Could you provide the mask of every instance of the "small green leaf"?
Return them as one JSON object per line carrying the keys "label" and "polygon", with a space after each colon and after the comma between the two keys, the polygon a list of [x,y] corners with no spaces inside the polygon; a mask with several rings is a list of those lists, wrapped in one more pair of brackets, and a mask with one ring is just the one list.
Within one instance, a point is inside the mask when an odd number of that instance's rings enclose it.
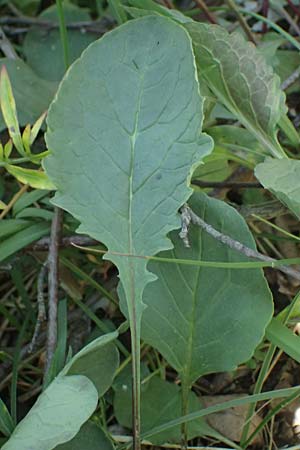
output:
{"label": "small green leaf", "polygon": [[29,155],[31,154],[30,146],[30,142],[31,128],[30,124],[27,124],[23,132],[22,137],[23,146],[24,146],[26,154]]}
{"label": "small green leaf", "polygon": [[286,112],[284,92],[280,90],[280,81],[278,76],[274,74],[272,68],[267,65],[262,55],[257,51],[253,45],[243,39],[239,33],[229,34],[225,29],[215,25],[208,25],[201,22],[184,24],[192,38],[196,57],[199,77],[207,85],[221,103],[250,131],[273,156],[280,158],[285,157],[285,153],[278,142],[276,134],[276,128],[281,116]]}
{"label": "small green leaf", "polygon": [[51,221],[53,217],[54,212],[43,208],[42,208],[31,207],[23,209],[18,215],[17,213],[16,218],[20,219],[23,218],[32,218],[36,217],[42,219],[46,221]]}
{"label": "small green leaf", "polygon": [[52,449],[59,444],[66,442],[73,438],[77,433],[82,425],[89,418],[96,408],[98,400],[97,392],[93,384],[87,377],[78,375],[69,377],[61,376],[57,377],[41,395],[24,419],[18,424],[10,438],[1,450],[47,450]]}
{"label": "small green leaf", "polygon": [[118,336],[118,332],[112,332],[96,339],[86,346],[74,356],[61,372],[62,375],[75,375],[77,374],[84,375],[90,379],[96,387],[98,392],[99,397],[103,395],[111,385],[117,369],[119,365],[119,354],[117,349],[113,342]]}
{"label": "small green leaf", "polygon": [[15,101],[9,77],[5,66],[2,66],[0,78],[0,95],[1,109],[8,131],[11,138],[16,148],[21,155],[24,155],[25,153],[18,122],[16,107]]}
{"label": "small green leaf", "polygon": [[7,219],[0,221],[0,240],[2,240],[10,235],[14,234],[23,229],[31,225],[33,223],[31,222],[26,220],[16,219]]}
{"label": "small green leaf", "polygon": [[5,167],[7,171],[21,182],[25,184],[29,184],[32,188],[47,190],[52,190],[56,189],[52,182],[49,179],[47,175],[43,172],[37,170],[22,168],[24,167],[15,166],[7,164]]}
{"label": "small green leaf", "polygon": [[15,216],[23,209],[27,207],[32,205],[42,199],[47,195],[49,191],[45,190],[33,190],[30,192],[26,192],[18,199],[14,205],[13,210],[13,215]]}
{"label": "small green leaf", "polygon": [[4,158],[4,149],[2,144],[0,141],[0,160],[3,160]]}
{"label": "small green leaf", "polygon": [[4,148],[4,157],[6,160],[9,159],[11,153],[13,148],[13,144],[11,139],[9,139],[5,145]]}
{"label": "small green leaf", "polygon": [[[232,370],[239,364],[249,359],[264,335],[265,329],[271,319],[273,310],[272,297],[261,270],[247,271],[167,264],[151,262],[148,267],[157,276],[157,280],[145,287],[143,300],[147,306],[142,317],[142,338],[159,351],[179,374],[181,379],[189,386],[199,377],[209,373]],[[204,194],[195,193],[188,203],[195,213],[222,233],[232,236],[249,247],[255,248],[255,243],[244,220],[234,209],[223,202],[210,198]],[[230,249],[194,225],[190,227],[189,237],[191,248],[186,248],[178,235],[178,231],[171,234],[174,250],[162,253],[158,256],[180,259],[235,262],[249,260],[239,253]]]}
{"label": "small green leaf", "polygon": [[42,114],[36,121],[32,127],[30,137],[30,144],[31,146],[34,142],[39,132],[47,114],[47,111],[43,113]]}
{"label": "small green leaf", "polygon": [[80,430],[74,438],[70,441],[64,444],[58,446],[53,450],[114,450],[114,447],[112,443],[101,428],[93,422],[89,421],[82,426]]}
{"label": "small green leaf", "polygon": [[10,436],[14,429],[14,424],[12,419],[5,404],[0,397],[0,431],[6,436]]}
{"label": "small green leaf", "polygon": [[300,161],[291,159],[283,160],[279,160],[267,158],[265,162],[257,165],[255,169],[255,175],[265,188],[269,190],[283,203],[300,219]]}

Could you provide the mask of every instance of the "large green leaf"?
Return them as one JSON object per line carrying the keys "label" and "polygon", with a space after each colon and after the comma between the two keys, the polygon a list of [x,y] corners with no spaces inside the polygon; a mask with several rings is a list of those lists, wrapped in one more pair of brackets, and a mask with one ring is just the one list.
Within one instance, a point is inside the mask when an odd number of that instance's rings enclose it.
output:
{"label": "large green leaf", "polygon": [[[151,16],[129,22],[107,34],[100,40],[90,46],[69,70],[49,111],[48,119],[47,144],[52,153],[45,161],[45,170],[58,188],[54,203],[73,214],[81,223],[79,232],[87,234],[104,243],[108,249],[106,257],[118,267],[128,306],[134,366],[138,373],[140,322],[143,309],[142,294],[145,286],[156,277],[147,270],[147,260],[128,256],[132,254],[141,255],[152,255],[173,245],[166,236],[170,230],[180,227],[180,220],[177,210],[190,197],[192,190],[188,186],[193,169],[205,155],[211,151],[211,138],[201,134],[202,112],[202,99],[199,92],[190,38],[184,28],[165,18]],[[139,382],[134,384],[139,390]]]}
{"label": "large green leaf", "polygon": [[285,99],[284,94],[280,89],[280,81],[278,76],[274,74],[272,68],[267,65],[262,55],[257,51],[253,45],[243,40],[240,33],[228,34],[226,30],[218,26],[201,23],[189,23],[185,25],[192,38],[195,51],[199,75],[223,105],[227,107],[244,126],[249,129],[272,155],[281,158],[285,156],[283,151],[277,140],[276,133],[276,126],[285,110],[284,103]]}
{"label": "large green leaf", "polygon": [[[20,126],[35,122],[40,115],[47,109],[54,95],[57,86],[56,83],[49,82],[38,77],[25,62],[20,59],[15,60],[7,58],[0,58],[0,70],[3,65],[6,66],[11,83],[14,97],[16,102],[18,119]],[[3,118],[0,112],[0,131],[6,128]]]}
{"label": "large green leaf", "polygon": [[103,395],[111,385],[119,364],[119,354],[117,349],[113,342],[117,337],[119,333],[113,332],[99,337],[87,345],[79,352],[74,356],[61,372],[62,375],[75,375],[77,374],[84,375],[92,381],[97,389],[99,397]]}
{"label": "large green leaf", "polygon": [[[157,376],[153,376],[142,390],[141,416],[142,422],[142,431],[145,432],[157,426],[181,416],[181,390],[179,386],[161,379]],[[120,388],[116,390],[114,401],[114,410],[118,421],[123,427],[132,428],[132,416],[131,412],[132,408],[131,391],[128,385],[123,384]],[[181,438],[181,434],[180,425],[164,432],[157,434],[150,439],[153,444],[162,444],[168,442],[180,442]],[[200,420],[189,423],[188,434],[189,439],[206,434],[210,434],[211,430],[204,420]],[[196,395],[192,391],[189,395],[189,413],[200,409],[201,405]]]}
{"label": "large green leaf", "polygon": [[[38,76],[47,80],[58,81],[62,78],[65,71],[63,57],[63,53],[60,36],[58,28],[50,30],[44,27],[37,26],[30,28],[24,40],[23,50],[28,63]],[[95,40],[95,35],[91,33],[85,33],[80,28],[68,30],[68,39],[70,63],[79,57],[82,52],[91,42]],[[66,23],[72,23],[90,21],[90,17],[87,11],[65,1],[64,4],[64,15]],[[52,22],[58,25],[58,14],[56,4],[46,9],[39,16],[40,20]]]}
{"label": "large green leaf", "polygon": [[[272,316],[272,298],[261,270],[246,271],[167,264],[152,262],[148,266],[159,278],[145,288],[143,300],[147,306],[144,312],[142,322],[142,336],[144,340],[159,350],[188,386],[199,377],[207,373],[232,370],[240,363],[250,358],[255,348],[263,337],[265,329]],[[195,193],[189,202],[194,212],[222,233],[230,235],[249,247],[255,248],[254,241],[243,219],[234,209],[222,202],[208,197],[204,194]],[[192,226],[190,230],[190,248],[185,248],[176,231],[171,234],[174,250],[162,253],[160,256],[183,259],[232,262],[246,260],[241,254],[228,248],[197,227]]]}
{"label": "large green leaf", "polygon": [[18,424],[10,438],[1,450],[49,450],[60,444],[70,440],[76,435],[82,425],[91,415],[97,406],[98,396],[96,389],[91,381],[85,376],[61,376],[56,378],[40,396],[25,418]]}
{"label": "large green leaf", "polygon": [[265,188],[268,189],[300,219],[300,161],[291,159],[285,160],[280,160],[267,158],[265,162],[257,165],[255,169],[255,175]]}
{"label": "large green leaf", "polygon": [[114,448],[112,443],[105,434],[101,428],[94,423],[89,421],[83,425],[80,430],[74,438],[70,441],[64,444],[57,446],[54,450],[113,450]]}

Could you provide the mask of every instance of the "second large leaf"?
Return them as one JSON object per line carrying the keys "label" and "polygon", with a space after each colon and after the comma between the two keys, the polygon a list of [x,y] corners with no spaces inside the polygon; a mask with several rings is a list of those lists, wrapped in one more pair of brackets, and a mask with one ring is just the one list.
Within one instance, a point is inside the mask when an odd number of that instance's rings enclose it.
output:
{"label": "second large leaf", "polygon": [[[255,348],[263,337],[265,329],[272,316],[272,298],[266,282],[260,269],[249,270],[212,268],[197,266],[151,262],[150,269],[158,276],[157,280],[146,287],[144,294],[144,300],[147,305],[142,322],[142,338],[158,349],[167,360],[177,371],[182,379],[189,385],[202,375],[214,372],[228,371],[250,358]],[[222,233],[232,236],[249,247],[254,248],[255,244],[244,220],[233,208],[218,200],[212,199],[203,194],[195,193],[189,203],[195,213]],[[190,248],[185,248],[177,233],[171,233],[174,250],[162,253],[160,256],[179,259],[232,262],[245,261],[246,257],[222,244],[196,226],[190,228]]]}

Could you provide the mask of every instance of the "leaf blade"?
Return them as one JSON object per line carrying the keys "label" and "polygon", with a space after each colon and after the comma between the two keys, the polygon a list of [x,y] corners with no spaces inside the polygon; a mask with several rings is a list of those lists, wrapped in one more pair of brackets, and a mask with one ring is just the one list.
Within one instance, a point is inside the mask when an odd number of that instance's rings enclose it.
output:
{"label": "leaf blade", "polygon": [[[148,343],[158,349],[189,386],[200,376],[208,373],[232,370],[240,363],[250,358],[256,346],[264,336],[265,329],[272,316],[272,299],[266,283],[260,270],[246,271],[188,267],[178,265],[175,270],[174,265],[151,263],[149,267],[158,277],[156,281],[145,288],[144,300],[147,305],[142,320],[142,338]],[[232,208],[221,202],[199,193],[193,195],[189,202],[193,210],[208,223],[225,234],[233,234],[238,240],[253,248],[254,242],[242,218]],[[176,233],[171,234],[175,249],[167,253],[172,257],[209,260],[223,259],[232,262],[243,259],[242,255],[217,242],[198,228],[192,227],[190,231],[190,248],[186,250]],[[239,345],[242,338],[243,346]]]}
{"label": "leaf blade", "polygon": [[96,389],[91,381],[86,377],[77,375],[69,377],[59,377],[55,379],[38,399],[25,418],[18,424],[10,438],[2,448],[4,450],[13,450],[20,448],[27,450],[48,450],[73,438],[79,430],[81,425],[87,420],[96,408],[98,397]]}
{"label": "leaf blade", "polygon": [[11,138],[16,148],[21,155],[25,155],[25,151],[22,140],[17,116],[16,105],[13,93],[11,84],[6,67],[2,66],[0,78],[1,105],[1,109],[8,131]]}
{"label": "leaf blade", "polygon": [[263,57],[256,50],[253,45],[243,40],[238,33],[229,34],[226,30],[216,25],[209,25],[195,22],[184,25],[191,35],[193,42],[200,76],[216,96],[257,138],[268,150],[272,155],[278,158],[285,158],[286,156],[276,137],[276,126],[282,115],[286,112],[284,92],[280,90],[280,81],[278,76],[274,74],[271,67],[266,64]]}

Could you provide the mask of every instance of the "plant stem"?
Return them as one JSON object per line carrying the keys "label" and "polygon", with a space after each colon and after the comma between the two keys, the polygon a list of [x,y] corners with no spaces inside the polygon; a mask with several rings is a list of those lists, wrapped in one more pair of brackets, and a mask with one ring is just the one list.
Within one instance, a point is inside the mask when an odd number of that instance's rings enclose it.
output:
{"label": "plant stem", "polygon": [[[183,376],[183,377],[181,381],[181,387],[182,409],[181,407],[182,412],[182,416],[186,416],[188,414],[189,408],[189,396],[190,386],[189,384],[186,376]],[[187,449],[188,439],[188,423],[184,422],[181,426],[181,431],[182,447],[183,449]]]}
{"label": "plant stem", "polygon": [[8,58],[13,59],[17,59],[18,57],[17,53],[15,52],[14,48],[6,36],[1,26],[0,29],[0,48],[3,54]]}
{"label": "plant stem", "polygon": [[141,379],[140,374],[140,334],[138,328],[139,327],[136,323],[136,319],[130,328],[131,330],[131,337],[132,359],[132,399],[133,427],[133,450],[141,450],[141,440],[140,419],[141,415],[140,406],[140,383]]}
{"label": "plant stem", "polygon": [[[59,246],[62,234],[63,220],[63,212],[60,208],[56,207],[54,209],[54,216],[52,221],[50,239],[48,259],[48,318],[47,341],[47,349],[45,371],[45,380],[47,380],[47,376],[52,362],[57,343],[57,317],[58,299],[59,277]],[[63,9],[62,0],[56,0],[59,20],[61,43],[62,42],[65,70],[67,70],[69,63],[68,42]]]}
{"label": "plant stem", "polygon": [[23,185],[20,189],[13,197],[7,205],[5,209],[0,213],[0,220],[2,220],[8,213],[13,207],[14,205],[21,196],[28,190],[29,186],[29,185],[25,184],[27,185]]}
{"label": "plant stem", "polygon": [[47,261],[43,264],[38,277],[37,288],[37,300],[38,312],[37,319],[32,339],[29,347],[28,352],[31,353],[35,350],[37,339],[39,335],[42,324],[46,319],[46,313],[43,289],[44,291],[44,283],[48,269],[48,265]]}
{"label": "plant stem", "polygon": [[50,244],[49,248],[48,263],[48,316],[47,347],[47,351],[45,371],[46,377],[48,371],[49,371],[56,347],[57,341],[57,317],[58,295],[59,278],[58,269],[59,264],[58,257],[59,257],[58,252],[61,233],[62,229],[63,212],[60,208],[55,208],[55,212],[51,227]]}
{"label": "plant stem", "polygon": [[67,32],[64,15],[62,0],[56,0],[59,22],[60,33],[61,41],[63,49],[63,55],[65,68],[66,70],[69,66],[69,48],[68,43]]}

